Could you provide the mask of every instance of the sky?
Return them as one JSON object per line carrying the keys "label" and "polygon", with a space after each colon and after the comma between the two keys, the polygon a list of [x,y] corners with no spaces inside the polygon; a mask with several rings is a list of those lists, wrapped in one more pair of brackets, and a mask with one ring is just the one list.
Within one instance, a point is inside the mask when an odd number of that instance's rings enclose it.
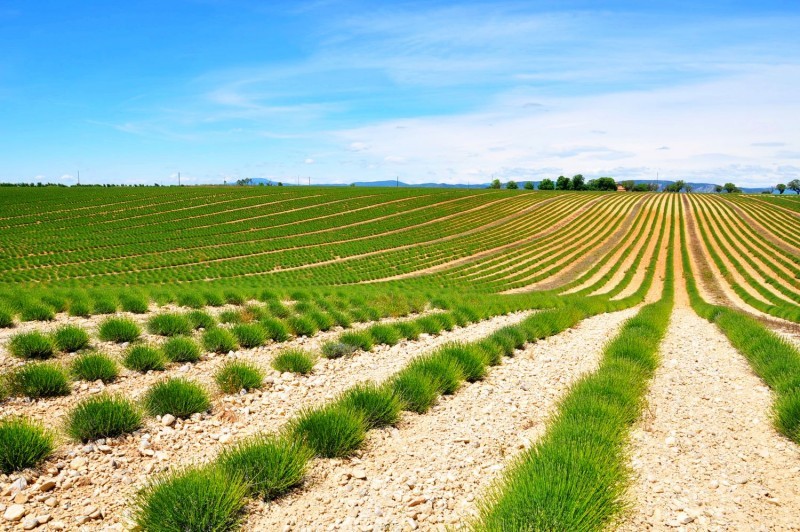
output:
{"label": "sky", "polygon": [[414,2],[195,0],[87,1],[1,0],[0,5],[0,182],[75,182],[79,171],[82,183],[175,184],[180,171],[183,184],[231,182],[246,177],[317,184],[396,179],[409,183],[484,183],[492,179],[525,181],[578,173],[622,179],[668,179],[762,187],[800,178],[800,3],[794,1],[636,1]]}

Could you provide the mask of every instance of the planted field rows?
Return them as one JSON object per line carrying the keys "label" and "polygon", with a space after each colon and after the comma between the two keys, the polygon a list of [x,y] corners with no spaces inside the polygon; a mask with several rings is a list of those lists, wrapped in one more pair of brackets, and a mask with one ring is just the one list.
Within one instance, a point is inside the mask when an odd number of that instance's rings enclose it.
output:
{"label": "planted field rows", "polygon": [[9,189],[0,203],[0,528],[12,530],[554,530],[668,530],[793,529],[800,509],[800,324],[800,220],[795,199],[731,195],[297,187],[53,188]]}

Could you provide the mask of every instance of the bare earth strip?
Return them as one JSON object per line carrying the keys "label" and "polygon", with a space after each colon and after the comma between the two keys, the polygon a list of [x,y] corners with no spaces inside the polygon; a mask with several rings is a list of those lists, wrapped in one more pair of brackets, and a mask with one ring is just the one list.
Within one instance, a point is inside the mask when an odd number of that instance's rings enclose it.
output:
{"label": "bare earth strip", "polygon": [[303,488],[271,504],[257,503],[244,528],[248,530],[438,530],[468,520],[475,510],[475,503],[517,453],[541,436],[558,400],[576,378],[597,368],[604,343],[614,335],[621,323],[635,314],[636,308],[586,319],[574,328],[530,346],[491,370],[484,381],[467,385],[452,396],[442,398],[429,413],[422,415],[406,413],[397,428],[371,432],[362,456],[346,460],[323,460],[315,463]]}
{"label": "bare earth strip", "polygon": [[631,458],[635,479],[630,498],[633,507],[621,530],[800,530],[800,484],[796,481],[800,470],[800,452],[797,446],[777,434],[770,423],[771,392],[751,371],[747,363],[716,327],[685,308],[676,308],[662,348],[663,363],[657,372],[648,397],[649,410],[633,432]]}
{"label": "bare earth strip", "polygon": [[[64,441],[55,454],[42,465],[40,478],[28,477],[29,488],[22,493],[30,499],[25,505],[29,515],[48,514],[66,524],[68,530],[123,530],[130,498],[155,472],[195,462],[204,462],[215,457],[224,446],[256,432],[278,430],[302,408],[327,402],[356,383],[367,380],[384,380],[400,369],[414,357],[451,341],[472,341],[487,336],[500,327],[515,324],[530,313],[520,312],[494,318],[433,337],[423,334],[418,341],[404,341],[392,347],[380,346],[371,352],[334,360],[320,360],[312,375],[301,377],[290,374],[269,373],[265,390],[240,395],[212,397],[212,413],[164,427],[157,419],[147,418],[144,428],[131,435],[84,445]],[[2,406],[15,410],[20,407],[35,420],[48,419],[48,426],[59,427],[60,420],[50,412],[65,413],[60,401],[67,397],[25,404],[7,403]],[[194,365],[186,365],[182,374],[209,386],[214,370],[228,357],[216,355],[202,371]],[[146,390],[148,385],[163,377],[155,373],[138,377],[136,390],[126,390],[128,396],[135,399]],[[240,353],[262,365],[272,356],[267,347]],[[51,478],[56,484],[51,490],[43,492],[40,486]],[[84,518],[98,509],[106,517],[93,520]],[[15,476],[0,483],[0,495],[9,487]]]}

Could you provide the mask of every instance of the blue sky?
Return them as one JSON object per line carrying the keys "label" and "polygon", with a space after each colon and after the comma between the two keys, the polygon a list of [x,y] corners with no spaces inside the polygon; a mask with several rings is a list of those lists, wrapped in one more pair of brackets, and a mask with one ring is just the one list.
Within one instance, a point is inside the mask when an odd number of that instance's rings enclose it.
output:
{"label": "blue sky", "polygon": [[171,183],[179,170],[186,183],[219,183],[243,177],[261,177],[285,181],[311,177],[312,184],[399,178],[407,182],[484,182],[492,178],[524,180],[578,173],[633,178],[661,177],[757,186],[800,178],[800,36],[800,8],[796,2],[782,1],[704,3],[631,1],[591,2],[272,2],[211,0],[120,3],[103,1],[59,2],[5,0],[0,6],[0,181],[46,181],[72,184],[79,169],[83,182]]}

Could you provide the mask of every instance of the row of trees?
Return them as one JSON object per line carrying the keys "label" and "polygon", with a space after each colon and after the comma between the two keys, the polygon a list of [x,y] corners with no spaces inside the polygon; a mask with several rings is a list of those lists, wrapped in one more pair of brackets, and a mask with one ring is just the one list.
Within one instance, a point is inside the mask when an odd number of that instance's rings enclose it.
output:
{"label": "row of trees", "polygon": [[[779,194],[783,194],[787,189],[791,190],[800,195],[800,179],[795,179],[790,181],[786,184],[780,183],[773,188],[778,190]],[[770,193],[774,192],[770,189]]]}
{"label": "row of trees", "polygon": [[[610,177],[603,177],[596,179],[592,179],[586,182],[584,176],[578,174],[571,178],[560,176],[554,181],[548,178],[543,179],[539,184],[539,190],[567,190],[580,191],[589,190],[612,191],[617,189],[616,181]],[[515,190],[519,188],[518,182],[511,180],[505,184],[505,189]],[[491,183],[488,188],[493,189],[501,189],[502,185],[499,179],[494,179]],[[524,184],[523,188],[527,190],[533,190],[535,187],[533,182],[529,181]]]}

